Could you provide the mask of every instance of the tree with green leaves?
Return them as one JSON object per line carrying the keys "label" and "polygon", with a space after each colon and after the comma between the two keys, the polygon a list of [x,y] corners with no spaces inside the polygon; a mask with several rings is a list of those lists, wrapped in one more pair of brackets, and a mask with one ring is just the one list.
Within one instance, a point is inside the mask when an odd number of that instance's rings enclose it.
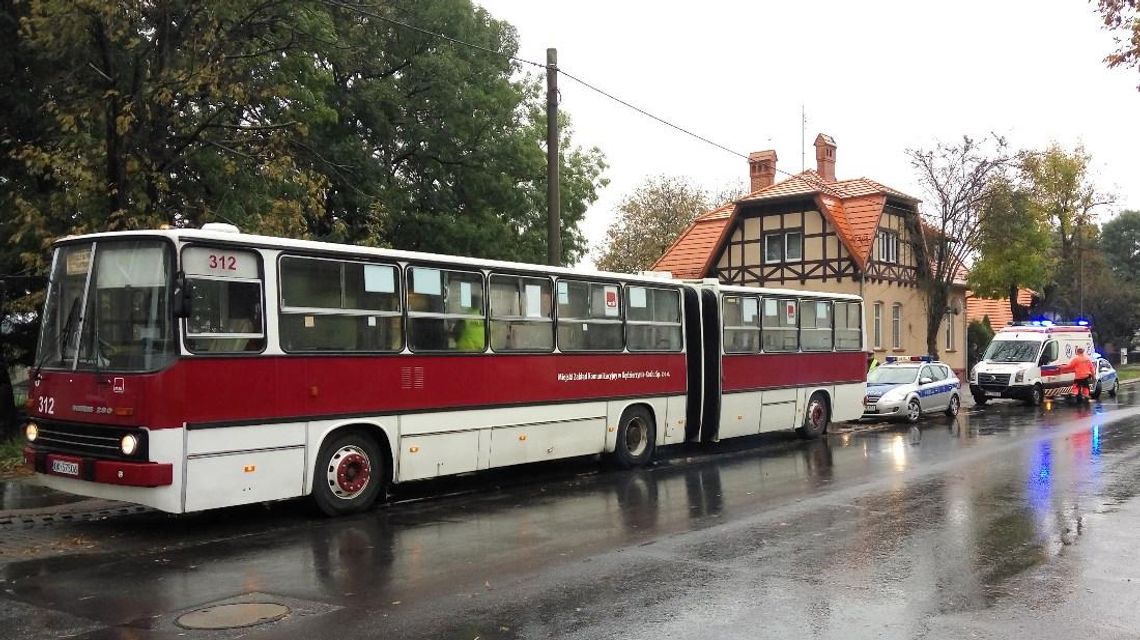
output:
{"label": "tree with green leaves", "polygon": [[1126,210],[1102,226],[1101,234],[1101,246],[1111,268],[1117,276],[1136,287],[1140,287],[1140,211]]}
{"label": "tree with green leaves", "polygon": [[1096,187],[1089,172],[1091,157],[1079,146],[1070,152],[1055,143],[1042,152],[1022,152],[1020,160],[1021,182],[1029,197],[1031,209],[1051,226],[1053,236],[1052,245],[1056,263],[1056,270],[1052,284],[1045,289],[1043,307],[1065,318],[1075,318],[1087,314],[1085,302],[1093,271],[1090,265],[1099,250],[1094,216],[1097,208],[1113,202],[1113,198]]}
{"label": "tree with green leaves", "polygon": [[607,230],[607,239],[598,249],[597,267],[604,270],[631,273],[648,269],[656,262],[698,215],[710,209],[710,197],[706,190],[693,184],[687,178],[671,176],[657,176],[648,178],[619,204],[614,220]]}
{"label": "tree with green leaves", "polygon": [[1052,249],[1053,232],[1039,207],[1033,206],[1029,194],[1004,178],[992,183],[990,197],[984,205],[985,210],[979,219],[980,233],[977,249],[978,258],[971,267],[968,279],[970,289],[977,295],[995,299],[1005,297],[1009,300],[1013,320],[1026,320],[1029,310],[1018,303],[1018,291],[1023,288],[1041,291],[1052,282],[1056,262]]}
{"label": "tree with green leaves", "polygon": [[[464,0],[401,1],[375,6],[314,0],[260,2],[167,0],[133,5],[103,0],[34,0],[8,7],[21,24],[16,47],[43,67],[38,77],[24,79],[48,122],[5,153],[19,162],[27,179],[49,183],[44,198],[13,197],[20,232],[46,237],[81,231],[149,227],[161,223],[195,226],[208,220],[227,220],[251,231],[511,259],[542,260],[545,200],[544,112],[536,78],[525,76],[510,58],[518,47],[514,29]],[[577,226],[601,184],[601,152],[572,147],[568,125],[563,131],[564,261],[573,262],[586,250]],[[385,18],[429,26],[470,47],[396,25]]]}

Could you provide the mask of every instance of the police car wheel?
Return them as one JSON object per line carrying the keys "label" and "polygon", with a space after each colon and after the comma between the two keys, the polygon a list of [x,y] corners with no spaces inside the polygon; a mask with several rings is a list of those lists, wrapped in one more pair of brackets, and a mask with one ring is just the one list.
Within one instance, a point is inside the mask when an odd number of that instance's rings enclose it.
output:
{"label": "police car wheel", "polygon": [[1118,391],[1119,381],[1114,380],[1111,388],[1107,392],[1110,397],[1116,397]]}
{"label": "police car wheel", "polygon": [[954,417],[957,415],[960,409],[960,400],[958,396],[954,395],[951,399],[949,404],[945,412],[947,416]]}
{"label": "police car wheel", "polygon": [[922,415],[921,405],[919,403],[917,399],[911,399],[907,406],[906,420],[910,423],[917,423]]}
{"label": "police car wheel", "polygon": [[1091,398],[1095,399],[1099,399],[1101,395],[1102,391],[1099,379],[1090,391]]}

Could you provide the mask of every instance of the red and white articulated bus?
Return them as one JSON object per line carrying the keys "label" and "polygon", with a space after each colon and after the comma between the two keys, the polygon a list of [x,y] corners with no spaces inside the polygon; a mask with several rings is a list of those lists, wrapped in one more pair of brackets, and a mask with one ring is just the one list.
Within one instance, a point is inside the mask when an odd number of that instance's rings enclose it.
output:
{"label": "red and white articulated bus", "polygon": [[799,429],[807,438],[822,435],[830,421],[859,418],[866,379],[861,301],[857,296],[721,286],[712,281],[686,282],[650,275],[626,275],[247,235],[228,225],[206,225],[205,229],[120,232],[68,237],[56,243],[30,394],[25,459],[46,486],[71,493],[133,502],[175,513],[308,496],[330,516],[368,509],[394,483],[567,457],[604,454],[625,468],[646,464],[659,446],[710,441],[774,430]]}

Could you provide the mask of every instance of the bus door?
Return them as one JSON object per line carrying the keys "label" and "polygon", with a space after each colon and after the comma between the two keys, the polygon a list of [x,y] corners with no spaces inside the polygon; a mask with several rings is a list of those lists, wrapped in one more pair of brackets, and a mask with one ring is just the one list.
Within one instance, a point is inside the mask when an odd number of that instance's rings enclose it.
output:
{"label": "bus door", "polygon": [[701,310],[703,345],[703,402],[701,428],[699,438],[701,442],[716,442],[719,438],[719,428],[721,405],[722,379],[721,362],[721,314],[719,297],[716,290],[702,289],[701,294],[702,301]]}
{"label": "bus door", "polygon": [[683,287],[684,303],[684,324],[685,330],[687,379],[686,388],[687,402],[686,409],[685,442],[699,442],[703,405],[704,379],[703,346],[701,298],[699,290],[691,287]]}

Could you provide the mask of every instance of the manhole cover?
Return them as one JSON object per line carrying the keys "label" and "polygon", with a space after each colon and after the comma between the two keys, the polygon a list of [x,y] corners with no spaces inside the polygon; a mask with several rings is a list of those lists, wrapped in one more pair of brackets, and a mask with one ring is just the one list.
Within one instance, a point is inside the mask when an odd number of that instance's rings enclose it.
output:
{"label": "manhole cover", "polygon": [[177,625],[187,629],[216,630],[246,627],[277,621],[289,614],[291,609],[283,605],[272,603],[240,603],[213,606],[193,611],[180,616],[176,621]]}

